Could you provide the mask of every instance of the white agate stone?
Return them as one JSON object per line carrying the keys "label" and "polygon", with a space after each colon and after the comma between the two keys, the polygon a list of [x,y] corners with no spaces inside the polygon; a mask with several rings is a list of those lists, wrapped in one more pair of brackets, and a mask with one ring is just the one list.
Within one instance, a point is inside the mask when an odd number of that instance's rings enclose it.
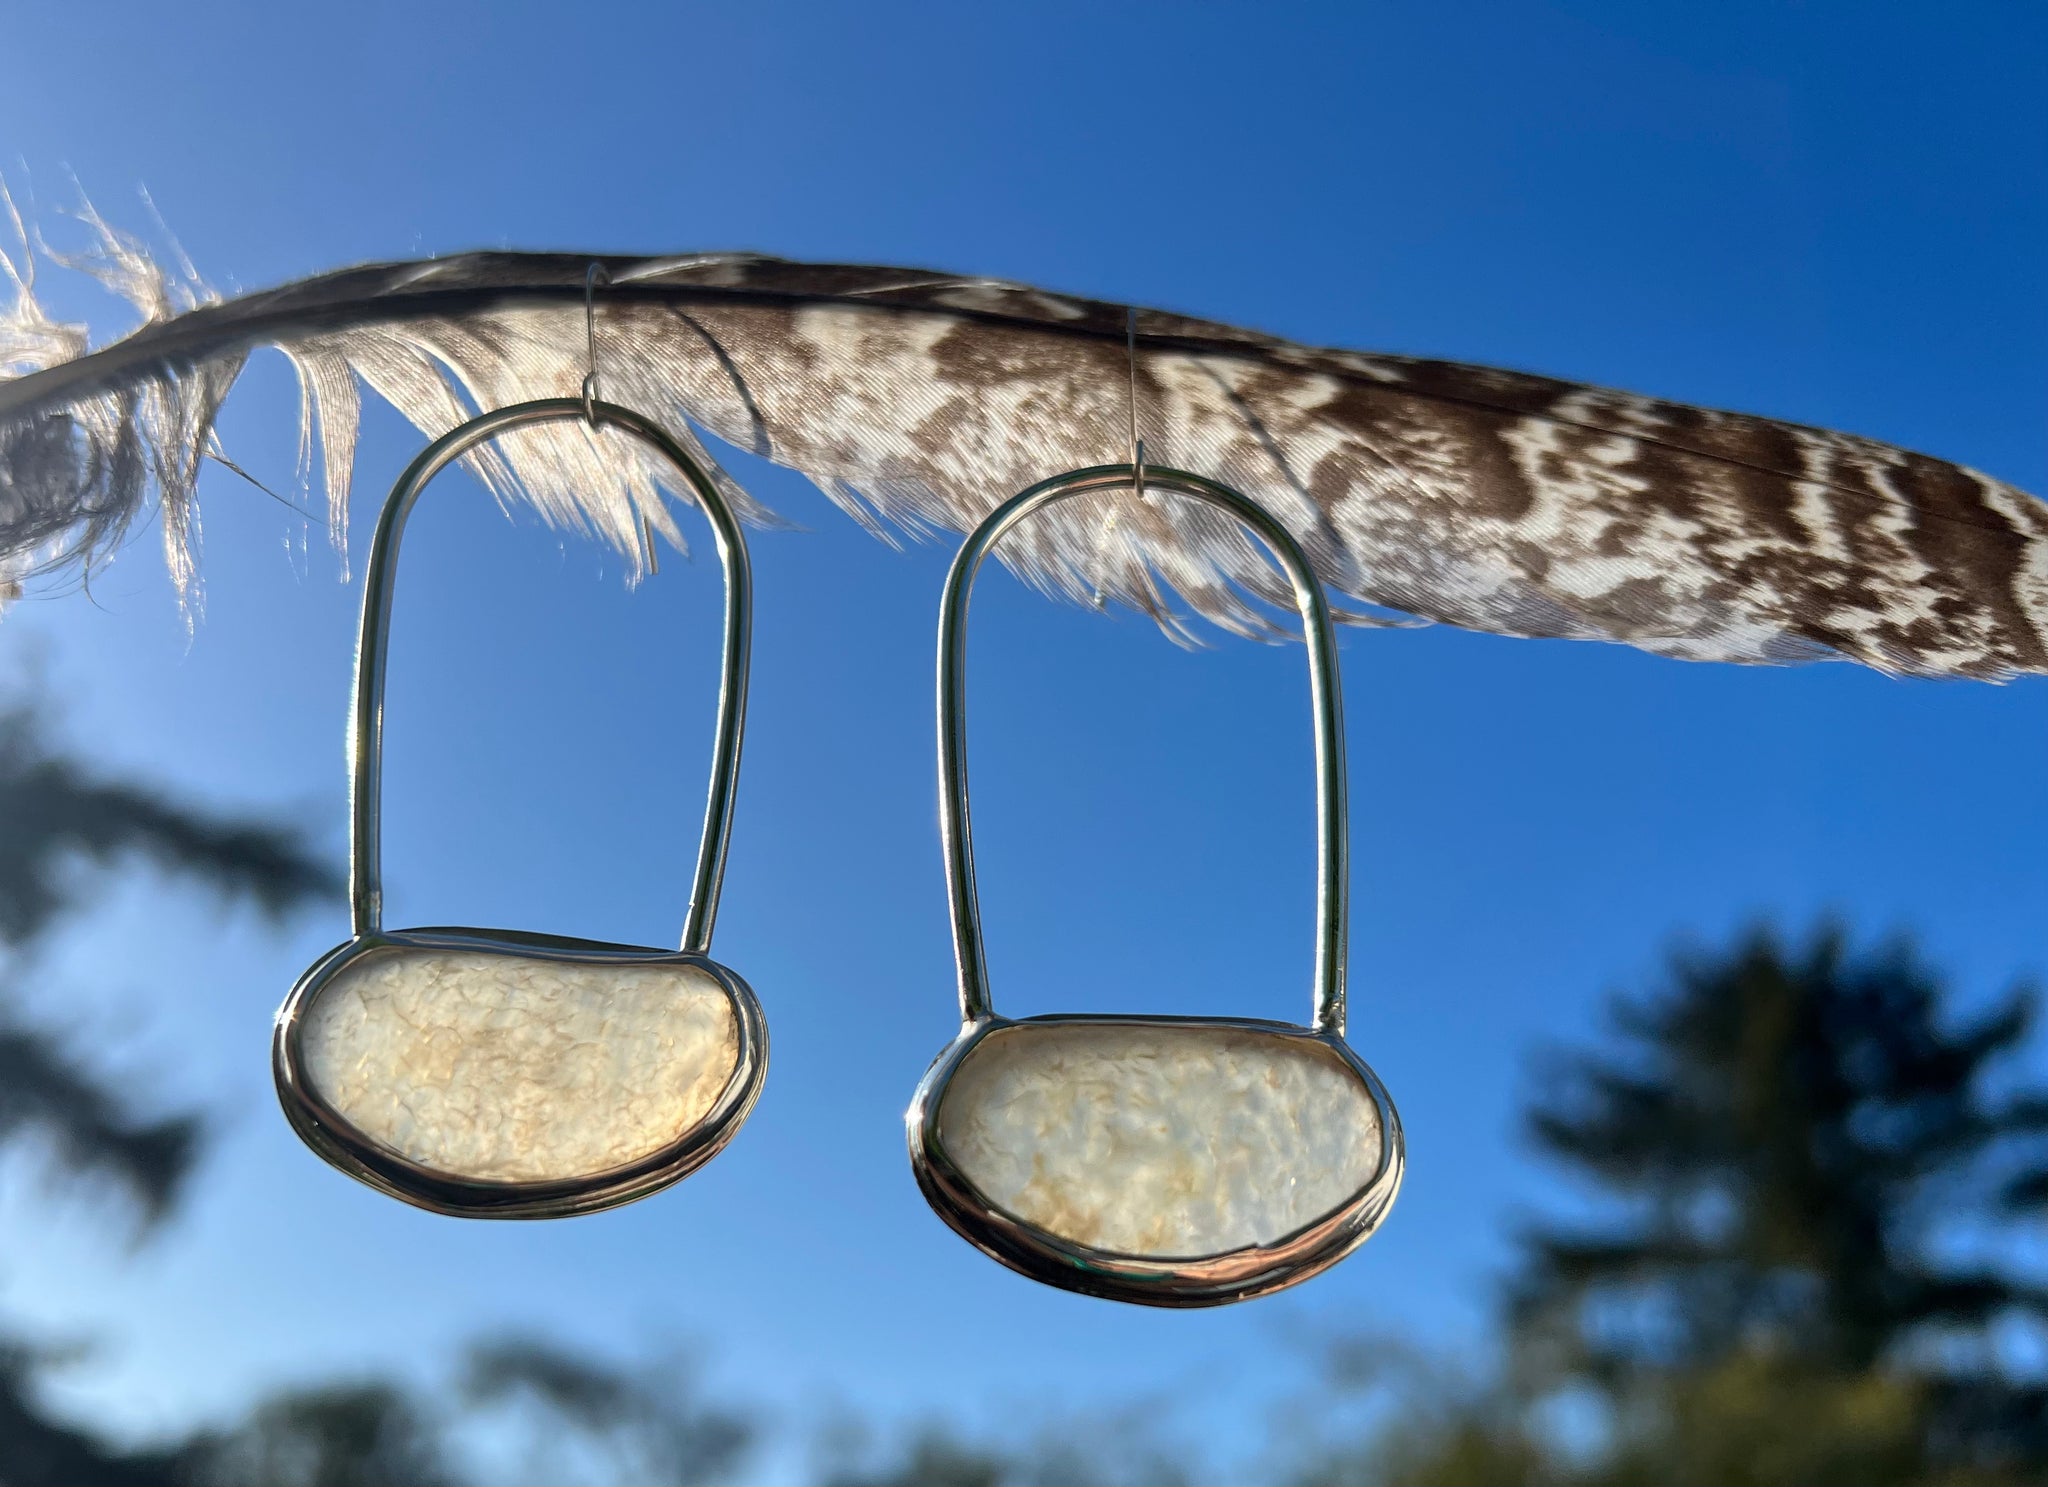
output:
{"label": "white agate stone", "polygon": [[1368,1185],[1380,1167],[1382,1138],[1378,1108],[1359,1079],[1328,1047],[1308,1040],[1219,1027],[1104,1024],[1002,1028],[980,1042],[949,1079],[938,1114],[937,1139],[946,1156],[988,1201],[1048,1233],[1098,1250],[1157,1259],[1204,1257],[1274,1242],[1341,1207]]}
{"label": "white agate stone", "polygon": [[365,955],[321,988],[301,1019],[302,1067],[316,1092],[364,1135],[425,1167],[464,1178],[505,1181],[578,1178],[618,1168],[669,1145],[703,1119],[717,1101],[738,1063],[738,1029],[730,996],[710,974],[691,966],[568,964],[468,951],[401,949]]}

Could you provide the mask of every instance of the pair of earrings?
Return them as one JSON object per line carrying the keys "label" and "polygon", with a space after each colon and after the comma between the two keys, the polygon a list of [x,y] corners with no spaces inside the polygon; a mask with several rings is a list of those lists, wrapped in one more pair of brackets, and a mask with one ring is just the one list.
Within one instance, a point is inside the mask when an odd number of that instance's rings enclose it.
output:
{"label": "pair of earrings", "polygon": [[[1347,831],[1337,657],[1327,599],[1296,542],[1265,510],[1234,490],[1192,474],[1144,465],[1139,461],[1058,475],[1005,502],[968,536],[947,578],[938,639],[941,826],[959,981],[962,1028],[921,1081],[906,1116],[913,1174],[935,1211],[974,1246],[1028,1277],[1085,1294],[1162,1306],[1209,1306],[1268,1293],[1326,1269],[1370,1237],[1392,1204],[1405,1166],[1401,1125],[1383,1084],[1345,1042]],[[708,954],[737,781],[747,688],[751,589],[744,533],[707,473],[653,421],[617,404],[575,397],[525,403],[480,416],[436,441],[404,472],[380,515],[367,566],[351,728],[351,938],[308,968],[279,1009],[272,1050],[277,1091],[292,1127],[325,1160],[386,1194],[443,1214],[546,1219],[594,1211],[641,1198],[690,1174],[730,1142],[758,1097],[768,1064],[765,1019],[750,987]],[[1262,1020],[1073,1015],[1004,1019],[990,1005],[975,889],[965,761],[964,636],[973,577],[994,542],[1033,512],[1067,497],[1130,490],[1136,484],[1217,504],[1254,530],[1287,571],[1305,627],[1316,733],[1319,869],[1313,1022],[1308,1027]],[[681,949],[669,951],[506,930],[382,928],[379,840],[382,710],[394,569],[407,517],[427,482],[478,444],[516,428],[577,419],[641,438],[675,468],[710,520],[726,576],[723,669],[709,798]]]}

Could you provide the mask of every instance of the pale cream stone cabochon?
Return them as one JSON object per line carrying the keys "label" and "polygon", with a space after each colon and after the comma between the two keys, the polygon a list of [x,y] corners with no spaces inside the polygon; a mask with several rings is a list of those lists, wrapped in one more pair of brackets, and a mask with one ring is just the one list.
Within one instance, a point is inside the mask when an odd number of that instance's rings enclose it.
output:
{"label": "pale cream stone cabochon", "polygon": [[366,1136],[422,1166],[470,1180],[519,1181],[579,1178],[618,1168],[667,1147],[700,1122],[716,1103],[738,1064],[738,1027],[732,999],[715,977],[693,966],[565,963],[474,951],[398,949],[364,955],[324,985],[301,1017],[300,1043],[306,1076],[318,1095]]}
{"label": "pale cream stone cabochon", "polygon": [[1384,1139],[1378,1107],[1358,1075],[1329,1047],[1309,1039],[1222,1027],[1076,1023],[999,1029],[974,1048],[949,1079],[937,1116],[937,1143],[959,1172],[993,1204],[1055,1236],[1102,1251],[1160,1259],[1205,1257],[1273,1243],[1344,1205],[1371,1182],[1381,1166]]}

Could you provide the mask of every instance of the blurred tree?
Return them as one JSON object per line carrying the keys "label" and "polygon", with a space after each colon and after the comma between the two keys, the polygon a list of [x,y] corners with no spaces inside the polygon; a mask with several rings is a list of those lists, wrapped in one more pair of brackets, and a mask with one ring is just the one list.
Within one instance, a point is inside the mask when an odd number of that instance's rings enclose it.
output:
{"label": "blurred tree", "polygon": [[177,1451],[147,1452],[124,1451],[44,1412],[35,1397],[36,1377],[42,1365],[56,1360],[51,1350],[35,1348],[15,1340],[0,1338],[0,1482],[9,1487],[55,1487],[59,1484],[91,1484],[95,1487],[154,1487],[179,1480],[180,1460]]}
{"label": "blurred tree", "polygon": [[912,1434],[896,1452],[881,1460],[852,1460],[857,1448],[850,1439],[835,1442],[831,1453],[840,1458],[828,1464],[821,1478],[825,1487],[1001,1487],[1011,1480],[1014,1464],[1008,1452],[993,1443],[969,1441],[950,1428],[930,1424]]}
{"label": "blurred tree", "polygon": [[2036,1482],[2048,1479],[2048,1391],[2036,1366],[2048,1294],[2015,1263],[2012,1224],[2048,1203],[2048,1094],[2002,1078],[2033,1027],[2033,994],[2018,988],[1974,1021],[1955,1022],[1942,984],[1904,944],[1853,957],[1839,930],[1825,927],[1796,949],[1759,930],[1723,954],[1676,956],[1667,985],[1611,1004],[1612,1048],[1549,1059],[1528,1119],[1537,1147],[1586,1182],[1591,1218],[1529,1230],[1510,1290],[1508,1366],[1496,1380],[1461,1391],[1407,1390],[1365,1445],[1315,1464],[1303,1480],[1432,1483],[1726,1484],[1730,1487]]}
{"label": "blurred tree", "polygon": [[274,918],[340,888],[333,868],[307,850],[299,833],[269,823],[225,817],[177,804],[157,789],[131,781],[96,776],[50,742],[35,705],[17,701],[0,709],[0,816],[9,827],[0,844],[0,944],[17,955],[34,947],[91,890],[91,880],[77,870],[82,863],[104,868],[125,859],[142,858],[163,869],[204,882],[228,894],[250,898]]}
{"label": "blurred tree", "polygon": [[260,1403],[240,1426],[225,1434],[202,1437],[183,1452],[180,1479],[204,1487],[437,1487],[447,1487],[453,1480],[441,1439],[441,1422],[395,1386],[382,1380],[324,1385],[282,1393]]}
{"label": "blurred tree", "polygon": [[[315,897],[338,891],[339,879],[288,830],[181,806],[145,786],[94,776],[52,745],[33,705],[15,701],[0,714],[0,898],[0,1147],[34,1143],[46,1153],[56,1176],[95,1179],[134,1201],[146,1229],[162,1219],[196,1156],[201,1126],[191,1115],[144,1116],[114,1094],[47,1031],[25,1023],[19,1011],[36,949],[90,891],[90,868],[106,869],[133,857],[257,903],[275,917]],[[178,1452],[125,1452],[49,1414],[37,1400],[38,1375],[50,1351],[0,1337],[0,1481],[5,1487],[89,1483],[110,1487],[172,1481],[181,1470]]]}
{"label": "blurred tree", "polygon": [[671,1357],[640,1368],[621,1368],[565,1351],[556,1344],[529,1337],[501,1337],[472,1346],[459,1392],[471,1412],[510,1409],[526,1413],[532,1426],[525,1469],[537,1479],[566,1480],[575,1464],[597,1464],[614,1480],[652,1487],[691,1487],[720,1478],[738,1466],[755,1440],[755,1425],[745,1414],[707,1404],[697,1397],[686,1360]]}
{"label": "blurred tree", "polygon": [[[1340,1339],[1327,1351],[1324,1388],[1305,1403],[1293,1404],[1274,1430],[1280,1476],[1300,1487],[1464,1487],[1468,1484],[1516,1484],[1520,1487],[1545,1487],[1565,1480],[1555,1453],[1533,1423],[1527,1403],[1493,1371],[1467,1371],[1396,1337],[1361,1333]],[[1360,1401],[1365,1404],[1363,1423],[1355,1418]]]}
{"label": "blurred tree", "polygon": [[2048,1291],[1993,1258],[2012,1218],[2038,1211],[2048,1199],[2048,1092],[1997,1090],[1995,1077],[2031,1031],[2035,1000],[2023,987],[1971,1022],[1952,1022],[1943,985],[1902,943],[1860,958],[1848,955],[1840,930],[1824,928],[1797,950],[1758,930],[1724,956],[1680,955],[1665,989],[1613,1003],[1618,1050],[1553,1061],[1529,1119],[1538,1146],[1601,1190],[1607,1221],[1533,1231],[1512,1307],[1523,1365],[1595,1387],[1613,1406],[1618,1480],[1677,1479],[1734,1482],[1913,1481],[1938,1472],[2048,1473],[2048,1387],[2009,1365],[2012,1331],[2039,1331]]}
{"label": "blurred tree", "polygon": [[[1280,1431],[1283,1474],[1302,1484],[1575,1487],[1633,1484],[1926,1484],[1937,1487],[2048,1481],[2048,1384],[2024,1365],[2039,1349],[2048,1296],[2016,1263],[2011,1222],[2048,1208],[2048,1093],[2018,1085],[2008,1069],[2033,1027],[2032,994],[2019,989],[1974,1021],[1956,1022],[1941,984],[1904,945],[1857,957],[1826,929],[1796,948],[1761,930],[1723,954],[1678,956],[1665,986],[1613,1002],[1611,1047],[1548,1061],[1529,1115],[1536,1145],[1589,1187],[1582,1221],[1531,1228],[1510,1287],[1503,1369],[1466,1377],[1381,1340],[1338,1350],[1334,1382],[1381,1401],[1370,1429],[1336,1441]],[[437,1487],[457,1480],[465,1429],[527,1445],[525,1480],[606,1474],[628,1482],[698,1484],[736,1470],[755,1437],[750,1419],[697,1398],[684,1366],[620,1368],[521,1337],[474,1346],[453,1392],[367,1381],[300,1388],[260,1402],[239,1425],[169,1450],[127,1451],[49,1413],[37,1398],[38,1375],[56,1354],[0,1335],[0,1487],[87,1482],[121,1487],[190,1482],[216,1487]],[[0,1147],[35,1144],[58,1176],[98,1181],[131,1200],[146,1230],[164,1216],[192,1167],[202,1131],[194,1117],[140,1112],[17,1010],[39,946],[87,897],[93,875],[137,858],[281,913],[339,885],[291,832],[180,806],[137,784],[96,777],[51,745],[30,707],[0,711]],[[933,1425],[878,1453],[848,1436],[820,1472],[833,1487],[1030,1487],[1185,1479],[1184,1454],[1156,1445],[1156,1415],[1139,1409],[1063,1420],[1030,1437],[984,1441]]]}
{"label": "blurred tree", "polygon": [[827,1431],[820,1441],[822,1461],[819,1478],[827,1487],[1119,1487],[1172,1487],[1205,1477],[1191,1467],[1189,1451],[1164,1436],[1166,1408],[1160,1401],[1138,1401],[1110,1411],[1076,1413],[1042,1423],[1037,1430],[998,1438],[964,1433],[955,1425],[929,1421],[878,1450],[871,1432],[856,1420]]}
{"label": "blurred tree", "polygon": [[[171,1487],[441,1487],[458,1479],[454,1436],[479,1412],[543,1417],[527,1476],[554,1479],[565,1431],[584,1443],[579,1462],[627,1482],[691,1487],[736,1467],[754,1437],[749,1420],[695,1400],[676,1367],[636,1372],[581,1358],[532,1339],[501,1339],[474,1347],[454,1400],[378,1380],[316,1384],[261,1400],[238,1425],[157,1450],[127,1451],[47,1411],[37,1398],[38,1374],[63,1355],[0,1335],[0,1487]],[[94,876],[136,859],[255,903],[274,917],[340,890],[340,877],[288,829],[183,806],[144,784],[97,776],[53,744],[35,706],[18,701],[0,710],[0,975],[0,1147],[35,1144],[60,1179],[100,1181],[133,1202],[146,1232],[164,1218],[193,1168],[204,1132],[196,1116],[139,1114],[51,1035],[19,1015],[37,951],[63,921],[89,904]]]}
{"label": "blurred tree", "polygon": [[672,1359],[637,1368],[617,1367],[532,1338],[500,1338],[472,1346],[457,1387],[450,1391],[371,1380],[322,1384],[282,1392],[262,1401],[234,1428],[201,1437],[187,1446],[177,1464],[178,1479],[198,1487],[449,1487],[477,1464],[463,1448],[483,1437],[496,1477],[524,1482],[618,1482],[640,1487],[690,1487],[719,1478],[739,1465],[754,1442],[755,1430],[746,1416],[703,1403],[690,1386],[688,1369]]}

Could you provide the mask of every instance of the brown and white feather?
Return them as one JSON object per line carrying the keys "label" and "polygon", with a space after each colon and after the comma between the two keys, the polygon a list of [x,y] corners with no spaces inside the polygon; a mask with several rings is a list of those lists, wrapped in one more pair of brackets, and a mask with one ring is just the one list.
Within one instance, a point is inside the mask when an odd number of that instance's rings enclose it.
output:
{"label": "brown and white feather", "polygon": [[[1474,365],[1314,348],[1165,311],[1136,312],[1138,423],[1152,457],[1237,486],[1265,503],[1296,534],[1336,594],[1386,612],[1510,635],[1608,639],[1693,659],[1770,663],[1838,656],[1897,673],[1994,679],[2048,670],[2048,506],[1989,475],[1860,437]],[[1065,469],[1120,460],[1128,438],[1126,308],[1002,282],[910,270],[712,254],[608,259],[596,317],[604,395],[652,413],[694,444],[693,426],[807,476],[876,534],[963,531],[1014,491]],[[97,351],[42,316],[25,275],[1,324],[0,437],[0,577],[97,559],[156,497],[175,575],[190,584],[198,467],[219,408],[251,350],[276,345],[299,370],[306,449],[319,448],[335,531],[344,529],[362,385],[433,436],[480,408],[578,391],[586,366],[583,255],[490,253],[348,269],[220,303],[163,292],[165,276],[137,246],[108,232],[100,255],[150,317],[139,332]],[[1033,583],[1081,603],[1125,603],[1181,628],[1182,609],[1242,633],[1269,633],[1258,599],[1281,600],[1277,579],[1247,536],[1211,510],[1174,498],[1057,508],[1007,538],[1002,555]],[[658,467],[626,441],[569,426],[507,438],[482,464],[495,492],[636,554],[641,520],[676,542]],[[720,470],[719,481],[752,521],[770,517]]]}

